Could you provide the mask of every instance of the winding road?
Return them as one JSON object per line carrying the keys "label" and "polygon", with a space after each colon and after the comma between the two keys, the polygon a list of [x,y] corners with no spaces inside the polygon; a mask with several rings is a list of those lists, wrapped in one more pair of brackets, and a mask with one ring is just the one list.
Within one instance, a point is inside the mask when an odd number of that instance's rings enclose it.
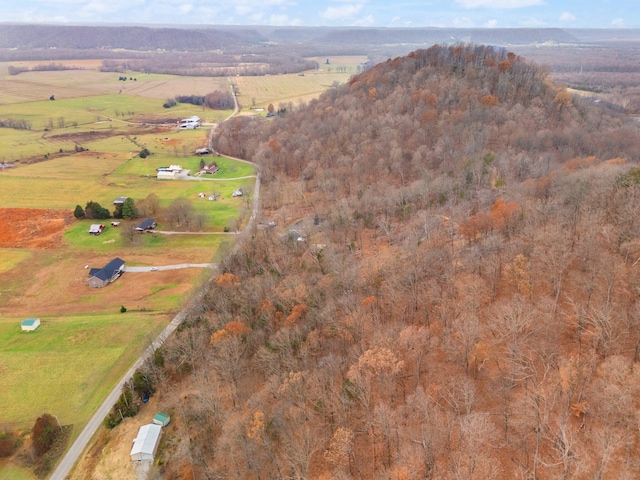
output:
{"label": "winding road", "polygon": [[[132,377],[135,372],[164,342],[184,320],[191,308],[199,303],[208,289],[208,282],[206,282],[199,291],[173,319],[131,367],[113,389],[91,418],[85,427],[71,446],[50,476],[50,480],[66,480],[73,467],[95,434],[112,407],[118,399],[126,382]],[[231,252],[235,252],[248,236],[256,220],[259,204],[260,178],[257,174],[253,198],[252,214],[242,232],[229,232],[229,234],[239,236]],[[180,264],[154,267],[126,267],[126,271],[132,272],[139,271],[150,271],[197,267],[214,269],[214,276],[217,271],[217,264]],[[228,120],[238,113],[239,109],[236,96],[230,79],[229,82],[235,104],[234,112],[223,121]],[[209,145],[212,146],[213,136],[217,125],[213,124],[209,137]],[[250,164],[259,172],[259,166],[244,159],[233,158],[239,161]],[[162,232],[170,235],[173,232]]]}

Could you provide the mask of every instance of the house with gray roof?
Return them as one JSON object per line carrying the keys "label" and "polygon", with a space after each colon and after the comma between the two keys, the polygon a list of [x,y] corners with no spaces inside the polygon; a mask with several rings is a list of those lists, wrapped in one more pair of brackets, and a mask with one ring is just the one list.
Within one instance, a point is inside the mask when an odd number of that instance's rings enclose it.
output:
{"label": "house with gray roof", "polygon": [[125,261],[119,258],[115,258],[101,268],[91,268],[89,275],[88,284],[95,288],[101,288],[113,282],[124,273],[125,265]]}

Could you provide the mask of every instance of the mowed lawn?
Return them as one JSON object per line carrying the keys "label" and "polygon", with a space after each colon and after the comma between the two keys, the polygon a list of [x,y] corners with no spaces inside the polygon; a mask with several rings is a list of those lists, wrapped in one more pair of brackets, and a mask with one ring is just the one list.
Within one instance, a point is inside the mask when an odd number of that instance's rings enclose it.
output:
{"label": "mowed lawn", "polygon": [[0,317],[0,381],[2,388],[0,399],[0,423],[7,422],[20,428],[29,428],[36,418],[44,413],[56,414],[62,424],[75,424],[77,433],[123,373],[137,358],[167,323],[167,316],[141,312],[95,315],[89,314],[67,317],[41,317],[42,324],[35,332],[22,332],[20,326],[21,318]]}

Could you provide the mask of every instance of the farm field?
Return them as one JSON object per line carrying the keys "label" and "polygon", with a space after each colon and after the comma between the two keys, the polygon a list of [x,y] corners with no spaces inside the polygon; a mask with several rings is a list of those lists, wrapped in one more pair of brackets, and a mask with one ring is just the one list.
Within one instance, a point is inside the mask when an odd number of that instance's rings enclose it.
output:
{"label": "farm field", "polygon": [[[134,86],[148,93],[113,91],[114,86],[127,91],[122,83],[96,71],[83,70],[59,72],[29,72],[0,80],[0,120],[26,121],[28,129],[0,128],[0,142],[10,148],[3,149],[0,160],[15,163],[15,167],[0,171],[0,390],[11,393],[0,400],[0,424],[24,431],[44,412],[55,413],[63,424],[74,424],[74,434],[78,433],[97,405],[144,348],[182,306],[193,290],[211,275],[210,269],[196,268],[126,274],[105,289],[93,289],[87,286],[87,267],[100,267],[115,257],[122,257],[128,265],[154,266],[215,261],[233,245],[234,235],[197,235],[125,234],[138,221],[123,221],[118,229],[108,224],[101,236],[88,235],[89,225],[97,220],[76,220],[72,214],[74,207],[94,200],[112,211],[115,197],[125,196],[140,200],[153,193],[158,197],[161,209],[182,198],[192,201],[194,212],[204,218],[201,228],[217,233],[236,221],[246,199],[230,196],[235,189],[243,187],[250,191],[253,181],[230,179],[255,174],[253,167],[218,157],[221,168],[214,181],[157,181],[156,167],[178,163],[196,172],[201,161],[193,152],[207,143],[208,130],[177,131],[175,121],[195,114],[208,121],[221,121],[231,113],[181,104],[169,110],[162,107],[172,88],[185,88],[178,93],[208,93],[216,83],[227,89],[228,80],[218,81],[143,74]],[[29,316],[41,317],[43,325],[29,337],[21,336],[20,321]],[[220,194],[214,203],[197,196],[202,192]],[[0,465],[0,479],[8,471],[15,471],[15,465]],[[138,154],[146,147],[151,154],[143,160]],[[68,338],[84,339],[70,346]],[[118,313],[121,306],[126,304],[127,314]]]}
{"label": "farm field", "polygon": [[166,325],[167,313],[127,312],[126,313],[69,315],[58,317],[41,317],[41,326],[35,332],[21,332],[20,327],[21,318],[0,316],[0,369],[4,393],[0,398],[0,410],[10,423],[29,424],[45,411],[58,416],[66,424],[79,424],[89,417],[115,383],[153,338]]}
{"label": "farm field", "polygon": [[[15,162],[15,167],[0,170],[0,390],[9,394],[0,396],[0,424],[24,433],[42,413],[56,414],[63,425],[74,425],[72,436],[76,437],[98,404],[140,353],[212,273],[207,267],[145,272],[128,272],[106,288],[94,289],[87,286],[88,267],[101,267],[115,257],[123,258],[129,267],[218,262],[233,245],[235,236],[250,213],[255,171],[251,165],[222,157],[193,155],[196,149],[207,145],[208,128],[178,131],[174,126],[177,119],[197,115],[205,122],[221,122],[231,113],[182,104],[166,110],[161,103],[177,94],[203,94],[230,88],[227,78],[179,77],[166,75],[130,74],[137,80],[117,81],[117,74],[98,72],[98,62],[82,61],[83,70],[55,72],[27,72],[8,77],[5,64],[0,67],[0,120],[25,121],[27,129],[0,128],[1,162]],[[161,212],[177,199],[189,199],[195,215],[203,219],[196,229],[211,233],[200,235],[126,234],[137,220],[123,220],[117,229],[107,220],[74,219],[73,208],[92,200],[113,211],[113,200],[123,195],[140,201],[152,193],[157,196]],[[234,77],[265,104],[311,98],[352,74],[317,71],[302,76]],[[156,168],[176,163],[196,174],[201,161],[218,163],[218,173],[186,180],[156,180]],[[0,478],[32,478],[30,473],[9,462],[0,463]],[[36,332],[20,332],[22,318],[41,317],[42,325]],[[104,223],[107,228],[98,236],[88,235],[89,224]],[[170,230],[160,214],[157,230]],[[246,192],[243,197],[231,197],[239,187]],[[138,156],[144,147],[152,153],[145,158]]]}
{"label": "farm field", "polygon": [[239,77],[233,78],[233,83],[237,85],[239,91],[238,100],[241,104],[243,112],[248,111],[252,108],[266,108],[270,103],[277,107],[279,103],[285,103],[292,102],[296,104],[300,101],[308,101],[317,97],[335,83],[344,83],[358,71],[358,66],[368,59],[364,56],[340,56],[329,58],[330,64],[326,64],[326,57],[314,57],[309,60],[316,60],[319,64],[318,70],[313,70],[298,74],[274,75],[262,77],[255,76]]}

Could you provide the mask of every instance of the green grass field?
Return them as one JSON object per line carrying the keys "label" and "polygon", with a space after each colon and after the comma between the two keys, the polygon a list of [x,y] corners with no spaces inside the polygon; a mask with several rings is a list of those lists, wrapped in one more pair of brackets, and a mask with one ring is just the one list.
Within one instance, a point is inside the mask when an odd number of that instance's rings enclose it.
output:
{"label": "green grass field", "polygon": [[41,317],[42,325],[35,332],[22,332],[20,326],[21,318],[0,318],[0,377],[4,392],[0,397],[0,411],[4,420],[25,427],[30,426],[37,417],[46,412],[57,415],[63,424],[74,424],[81,428],[115,383],[167,322],[167,315],[128,312],[124,314],[98,315],[85,314],[74,317]]}
{"label": "green grass field", "polygon": [[0,462],[0,478],[14,480],[35,480],[38,478],[32,474],[28,470],[9,463]]}
{"label": "green grass field", "polygon": [[0,249],[0,273],[10,270],[16,266],[22,261],[29,258],[31,256],[31,252],[29,250],[13,249]]}
{"label": "green grass field", "polygon": [[[250,212],[254,180],[255,170],[251,165],[216,156],[195,157],[194,150],[207,145],[208,128],[183,131],[154,124],[197,115],[205,122],[221,122],[231,113],[182,104],[166,110],[162,105],[167,98],[229,89],[229,79],[126,73],[137,80],[117,81],[120,74],[99,72],[95,61],[92,69],[54,72],[28,72],[8,77],[6,64],[0,64],[3,86],[0,90],[0,119],[26,120],[30,129],[0,128],[0,161],[17,162],[15,168],[0,171],[1,208],[72,209],[93,200],[113,212],[113,200],[121,195],[140,200],[153,193],[159,197],[162,209],[178,198],[190,199],[196,213],[204,218],[204,230],[221,233],[226,226],[234,231]],[[127,266],[217,262],[232,248],[236,237],[232,235],[184,235],[138,234],[133,242],[122,233],[133,221],[114,229],[105,219],[106,230],[98,237],[87,234],[92,220],[75,221],[63,234],[63,247],[51,251],[0,248],[0,291],[4,305],[14,305],[17,309],[5,308],[0,318],[0,423],[24,432],[44,412],[56,415],[63,424],[74,424],[76,436],[109,391],[180,306],[193,290],[211,275],[211,270],[131,273],[103,289],[86,288],[87,264],[98,266],[116,255],[127,260]],[[244,109],[287,101],[310,100],[335,82],[345,82],[354,72],[360,58],[331,59],[346,68],[340,72],[323,68],[298,76],[234,77]],[[193,180],[156,180],[156,168],[176,163],[196,174],[201,160],[218,163],[218,173]],[[35,332],[21,333],[18,311],[40,316],[43,325]],[[0,464],[0,478],[33,479],[30,473],[11,464]],[[121,314],[115,310],[127,295],[128,312]],[[244,197],[231,197],[238,187],[247,191]],[[152,154],[143,160],[138,155],[146,147]],[[212,193],[220,195],[214,202],[207,199]],[[73,153],[79,145],[88,151]],[[166,228],[159,217],[159,230]]]}

